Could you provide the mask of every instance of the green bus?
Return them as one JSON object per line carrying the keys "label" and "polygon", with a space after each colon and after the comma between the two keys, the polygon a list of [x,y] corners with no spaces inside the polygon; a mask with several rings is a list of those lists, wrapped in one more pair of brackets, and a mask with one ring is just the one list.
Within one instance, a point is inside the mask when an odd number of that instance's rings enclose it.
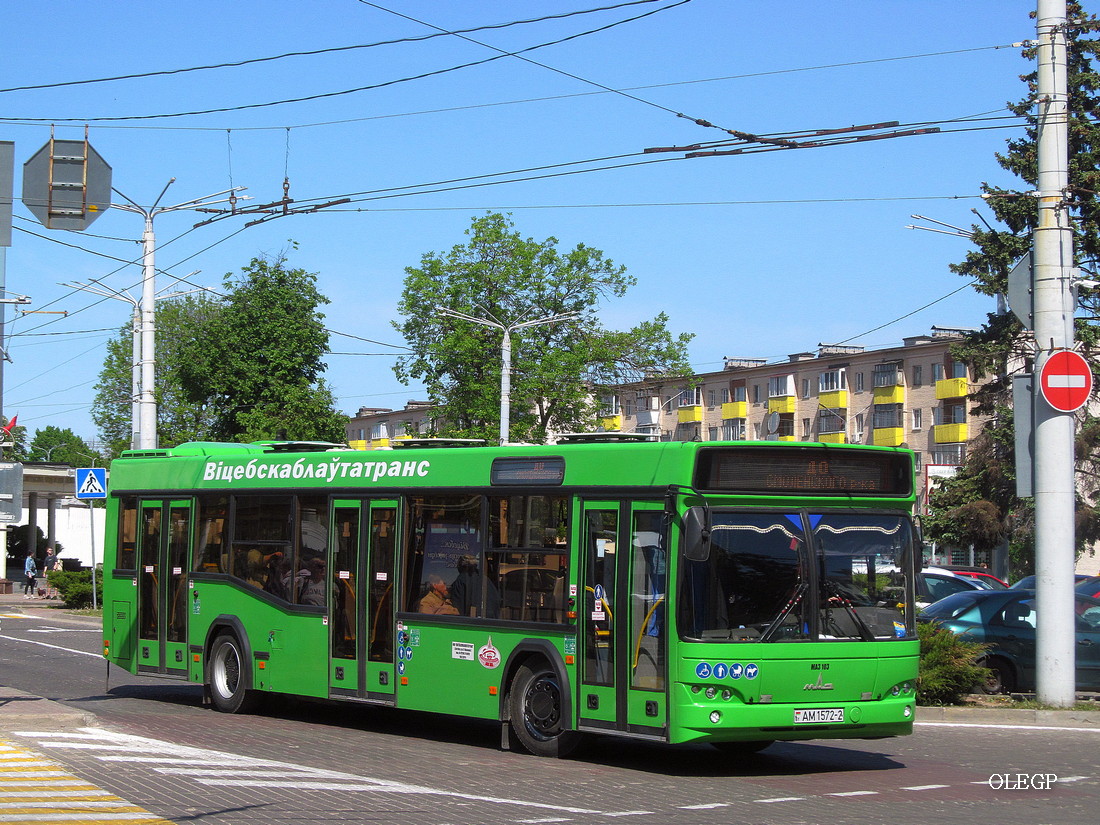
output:
{"label": "green bus", "polygon": [[617,735],[670,743],[703,742],[735,754],[751,753],[778,740],[878,738],[912,733],[918,658],[913,597],[919,542],[910,516],[914,502],[914,457],[908,450],[867,446],[768,442],[651,442],[603,434],[561,438],[556,446],[476,446],[451,440],[413,439],[392,450],[358,451],[337,445],[299,442],[186,443],[174,448],[128,451],[111,464],[104,560],[104,655],[131,673],[203,684],[207,701],[222,712],[245,712],[268,692],[461,715],[501,722],[503,748],[519,745],[540,756],[565,756],[586,733]]}

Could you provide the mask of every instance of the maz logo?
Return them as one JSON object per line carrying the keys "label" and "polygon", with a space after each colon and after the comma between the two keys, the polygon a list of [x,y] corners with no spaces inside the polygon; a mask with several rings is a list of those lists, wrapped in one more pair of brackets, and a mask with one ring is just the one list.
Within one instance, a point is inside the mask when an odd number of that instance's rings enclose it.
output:
{"label": "maz logo", "polygon": [[833,690],[834,688],[833,683],[823,683],[822,675],[820,673],[816,683],[807,683],[803,689],[807,691],[822,690]]}

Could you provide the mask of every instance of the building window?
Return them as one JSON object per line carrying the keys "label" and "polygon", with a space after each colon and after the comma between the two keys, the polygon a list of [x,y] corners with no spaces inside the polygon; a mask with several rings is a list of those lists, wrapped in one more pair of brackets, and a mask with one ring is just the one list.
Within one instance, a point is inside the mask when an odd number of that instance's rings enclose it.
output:
{"label": "building window", "polygon": [[855,375],[856,382],[855,383],[855,388],[856,392],[860,392],[864,391],[864,374],[860,372]]}
{"label": "building window", "polygon": [[743,384],[732,388],[732,395],[730,400],[734,402],[746,402],[746,388]]}
{"label": "building window", "polygon": [[742,418],[726,420],[722,426],[722,434],[723,440],[744,440],[746,437],[746,419]]}
{"label": "building window", "polygon": [[822,393],[846,389],[846,376],[844,370],[832,370],[819,374],[819,392]]}
{"label": "building window", "polygon": [[[916,474],[920,474],[922,467],[922,453],[917,450],[914,454],[914,465]],[[920,512],[919,508],[917,512]]]}
{"label": "building window", "polygon": [[373,440],[387,438],[387,422],[378,422],[370,426],[370,439]]}
{"label": "building window", "polygon": [[717,391],[714,389],[707,389],[707,405],[708,409],[712,409],[716,406],[717,396]]}
{"label": "building window", "polygon": [[922,365],[912,365],[912,387],[918,387],[922,386]]}
{"label": "building window", "polygon": [[[731,400],[730,395],[730,391],[728,387],[726,387],[721,389],[721,403],[727,403]],[[741,399],[743,402],[744,389],[745,388],[741,387],[741,393],[742,397]]]}
{"label": "building window", "polygon": [[900,362],[890,362],[888,363],[874,365],[873,372],[873,387],[880,387],[897,386],[904,383]]}
{"label": "building window", "polygon": [[794,396],[793,387],[793,375],[782,375],[769,378],[768,385],[768,398]]}
{"label": "building window", "polygon": [[620,410],[619,405],[619,399],[616,394],[600,396],[600,415],[603,417],[610,417],[618,415]]}
{"label": "building window", "polygon": [[903,426],[903,406],[899,404],[875,404],[873,407],[873,429],[899,428]]}
{"label": "building window", "polygon": [[802,437],[804,440],[809,438],[812,434],[812,418],[802,418]]}
{"label": "building window", "polygon": [[965,363],[958,361],[954,361],[951,366],[951,378],[967,378],[967,369]]}
{"label": "building window", "polygon": [[933,381],[939,381],[945,379],[943,363],[932,363],[932,373]]}
{"label": "building window", "polygon": [[805,399],[810,397],[810,380],[807,378],[803,378],[801,382],[802,386],[802,395],[801,397]]}
{"label": "building window", "polygon": [[861,443],[865,429],[865,417],[863,413],[860,413],[855,416],[855,425],[853,443]]}
{"label": "building window", "polygon": [[623,414],[628,417],[633,417],[635,414],[635,401],[628,399],[623,399]]}
{"label": "building window", "polygon": [[700,405],[700,392],[699,388],[690,388],[681,391],[678,400],[678,407],[690,407]]}
{"label": "building window", "polygon": [[717,441],[719,436],[719,428],[716,426],[711,426],[708,430],[708,440],[713,441]]}
{"label": "building window", "polygon": [[820,434],[841,433],[845,432],[845,421],[844,416],[832,410],[823,409],[818,412],[818,431]]}
{"label": "building window", "polygon": [[966,403],[946,403],[941,407],[933,408],[937,424],[961,424],[966,423]]}
{"label": "building window", "polygon": [[961,465],[964,457],[965,444],[958,444],[942,445],[935,447],[932,451],[932,463],[946,465]]}
{"label": "building window", "polygon": [[922,429],[922,409],[918,408],[912,409],[912,428],[914,431],[918,431]]}
{"label": "building window", "polygon": [[753,404],[760,404],[760,391],[761,385],[753,385]]}

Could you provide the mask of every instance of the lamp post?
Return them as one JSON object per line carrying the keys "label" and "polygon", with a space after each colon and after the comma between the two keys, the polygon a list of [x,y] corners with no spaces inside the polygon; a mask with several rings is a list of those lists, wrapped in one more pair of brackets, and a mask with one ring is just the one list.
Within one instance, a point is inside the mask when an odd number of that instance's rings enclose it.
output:
{"label": "lamp post", "polygon": [[493,318],[485,318],[477,317],[437,305],[436,310],[443,315],[502,330],[502,365],[500,387],[500,421],[499,440],[502,445],[508,443],[510,426],[511,342],[511,333],[521,329],[569,320],[578,317],[578,311],[558,314],[528,321],[522,321],[507,325]]}

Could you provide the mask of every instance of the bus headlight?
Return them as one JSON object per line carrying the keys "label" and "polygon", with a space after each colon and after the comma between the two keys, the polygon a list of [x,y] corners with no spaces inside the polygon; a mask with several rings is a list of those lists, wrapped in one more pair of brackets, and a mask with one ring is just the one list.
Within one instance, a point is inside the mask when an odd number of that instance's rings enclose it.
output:
{"label": "bus headlight", "polygon": [[709,686],[705,689],[704,694],[707,699],[714,699],[717,694],[717,689],[713,686]]}

